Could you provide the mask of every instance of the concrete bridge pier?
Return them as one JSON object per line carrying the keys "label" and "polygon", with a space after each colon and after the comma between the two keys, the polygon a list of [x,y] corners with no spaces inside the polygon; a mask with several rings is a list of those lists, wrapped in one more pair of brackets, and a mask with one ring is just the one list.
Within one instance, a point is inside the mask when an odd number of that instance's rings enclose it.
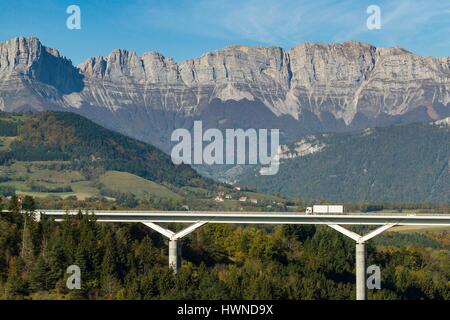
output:
{"label": "concrete bridge pier", "polygon": [[366,274],[366,256],[365,243],[356,243],[356,300],[367,300]]}
{"label": "concrete bridge pier", "polygon": [[169,268],[171,268],[175,274],[178,272],[181,266],[181,248],[180,243],[178,240],[194,231],[202,226],[208,222],[198,222],[176,233],[168,229],[166,229],[152,222],[145,222],[143,224],[152,229],[163,235],[169,239]]}
{"label": "concrete bridge pier", "polygon": [[177,273],[181,265],[181,247],[180,243],[176,240],[169,240],[169,267],[172,268],[173,272]]}
{"label": "concrete bridge pier", "polygon": [[356,241],[356,248],[355,252],[356,258],[356,266],[355,270],[356,282],[356,300],[367,300],[366,268],[366,253],[365,242],[374,237],[380,234],[386,230],[396,225],[396,223],[391,223],[389,224],[385,224],[370,232],[366,235],[362,236],[339,225],[335,224],[330,224],[329,226],[339,232],[347,236]]}

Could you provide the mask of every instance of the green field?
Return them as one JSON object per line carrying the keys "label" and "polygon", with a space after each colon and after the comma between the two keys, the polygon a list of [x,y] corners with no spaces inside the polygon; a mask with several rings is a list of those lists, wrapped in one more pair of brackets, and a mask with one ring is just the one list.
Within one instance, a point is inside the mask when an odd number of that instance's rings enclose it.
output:
{"label": "green field", "polygon": [[[70,163],[62,161],[37,161],[35,162],[16,162],[9,166],[0,166],[0,176],[7,177],[12,180],[5,182],[0,182],[0,186],[10,186],[15,188],[17,194],[29,195],[37,197],[47,197],[51,196],[55,197],[66,198],[69,196],[75,196],[80,200],[84,200],[87,198],[100,195],[100,186],[109,190],[124,193],[130,193],[141,199],[145,199],[150,197],[157,198],[164,198],[174,200],[181,200],[182,196],[162,185],[129,173],[116,171],[108,171],[93,180],[87,180],[80,171],[64,169]],[[30,187],[33,183],[48,189],[69,188],[73,191],[65,192],[41,192]]]}
{"label": "green field", "polygon": [[[115,202],[119,194],[131,194],[138,200],[160,200],[190,203],[189,207],[207,210],[242,211],[263,211],[269,205],[284,204],[287,200],[278,196],[246,191],[240,191],[224,188],[219,189],[225,194],[231,195],[233,199],[226,199],[222,202],[213,201],[218,192],[195,186],[185,186],[180,188],[170,187],[127,172],[115,171],[99,171],[88,179],[81,171],[73,169],[72,161],[17,161],[12,164],[0,166],[0,177],[8,177],[8,181],[0,182],[0,186],[6,186],[13,187],[18,195],[28,195],[38,198],[58,198],[62,199],[73,198],[83,201],[88,199],[101,197]],[[246,196],[248,200],[244,203],[238,200],[240,196]],[[250,199],[258,199],[258,204],[251,203]],[[293,207],[288,210],[293,211]]]}
{"label": "green field", "polygon": [[244,195],[250,198],[253,198],[258,200],[267,201],[284,202],[285,200],[284,198],[277,196],[269,194],[260,193],[252,192],[243,192]]}
{"label": "green field", "polygon": [[99,182],[106,186],[109,189],[114,191],[130,193],[134,194],[137,198],[144,198],[150,196],[160,198],[167,198],[175,200],[181,200],[182,197],[161,184],[156,183],[126,172],[109,171],[99,177]]}

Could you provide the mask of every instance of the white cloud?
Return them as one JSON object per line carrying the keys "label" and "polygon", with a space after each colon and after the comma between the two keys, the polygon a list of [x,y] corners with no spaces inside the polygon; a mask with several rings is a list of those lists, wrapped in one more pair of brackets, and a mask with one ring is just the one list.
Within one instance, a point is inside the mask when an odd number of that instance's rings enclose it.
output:
{"label": "white cloud", "polygon": [[[266,44],[288,47],[307,41],[342,41],[358,38],[390,45],[397,45],[396,42],[407,43],[422,37],[428,39],[443,37],[443,41],[448,40],[448,27],[450,19],[450,5],[448,1],[434,0],[423,1],[419,0],[381,1],[354,1],[344,0],[340,1],[324,0],[311,1],[293,0],[203,0],[190,1],[183,0],[176,8],[170,4],[151,3],[147,12],[148,20],[153,26],[187,34],[233,41],[252,41]],[[366,29],[366,8],[373,3],[381,7],[382,27],[378,34]],[[431,34],[425,29],[436,26]]]}
{"label": "white cloud", "polygon": [[149,9],[149,21],[154,25],[182,32],[215,38],[250,40],[269,44],[290,45],[298,43],[303,38],[312,37],[316,32],[321,32],[321,28],[342,24],[348,24],[348,19],[353,13],[348,13],[345,9],[348,5],[348,1],[333,2],[321,0],[317,1],[267,0],[231,0],[225,1],[199,0],[194,2],[186,3],[176,9],[169,5],[152,5]]}

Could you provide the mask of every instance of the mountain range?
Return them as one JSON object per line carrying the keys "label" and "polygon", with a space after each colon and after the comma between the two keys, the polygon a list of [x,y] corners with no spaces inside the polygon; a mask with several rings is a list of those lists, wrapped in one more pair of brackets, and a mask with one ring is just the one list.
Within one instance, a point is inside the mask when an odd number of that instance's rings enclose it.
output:
{"label": "mountain range", "polygon": [[108,56],[91,57],[76,67],[55,49],[45,47],[36,37],[18,37],[0,44],[0,111],[21,111],[64,110],[78,113],[106,127],[154,145],[167,152],[171,149],[170,136],[173,130],[180,127],[191,129],[194,120],[203,120],[205,128],[280,128],[282,141],[293,142],[306,134],[352,130],[402,123],[436,120],[450,116],[450,58],[421,57],[401,48],[377,48],[368,44],[353,41],[337,44],[303,43],[287,51],[277,47],[232,46],[179,63],[156,52],[148,52],[139,56],[135,52],[121,49],[115,50]]}
{"label": "mountain range", "polygon": [[[380,200],[395,201],[449,201],[448,168],[448,130],[432,125],[450,116],[450,57],[421,57],[401,48],[377,48],[368,44],[352,41],[336,44],[305,43],[288,50],[276,47],[231,46],[179,63],[156,52],[149,52],[139,55],[132,51],[117,49],[107,56],[91,57],[77,66],[55,49],[46,47],[35,37],[18,37],[0,44],[0,111],[13,112],[67,111],[79,114],[107,128],[153,145],[167,153],[172,149],[170,138],[173,130],[180,128],[192,129],[194,121],[201,120],[204,128],[279,129],[283,148],[281,173],[273,177],[261,177],[248,168],[221,166],[195,166],[196,170],[213,178],[250,185],[266,192],[277,192],[300,197],[352,201]],[[185,185],[189,179],[199,179],[186,170],[180,180],[173,175],[160,172],[148,165],[145,172],[152,172],[151,180]],[[170,169],[168,156],[158,167]],[[412,164],[408,159],[420,159]],[[164,181],[164,175],[173,180]]]}

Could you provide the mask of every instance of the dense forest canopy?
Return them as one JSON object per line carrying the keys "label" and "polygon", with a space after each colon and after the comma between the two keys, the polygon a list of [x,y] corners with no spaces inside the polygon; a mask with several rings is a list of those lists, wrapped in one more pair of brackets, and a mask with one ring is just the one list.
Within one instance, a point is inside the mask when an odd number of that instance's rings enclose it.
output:
{"label": "dense forest canopy", "polygon": [[[60,223],[45,219],[35,222],[29,212],[36,206],[31,196],[24,199],[22,206],[27,212],[20,213],[16,196],[2,204],[12,212],[2,214],[0,218],[0,298],[17,299],[43,298],[52,299],[286,299],[354,299],[354,242],[327,227],[302,226],[248,227],[225,225],[208,225],[184,239],[182,244],[183,266],[175,276],[167,266],[167,243],[162,237],[140,224],[97,224],[94,217],[82,215],[74,216]],[[368,244],[368,265],[375,264],[381,268],[382,289],[369,292],[369,299],[450,299],[450,236],[447,231],[416,236],[412,234],[404,247],[395,246],[398,239],[395,233],[385,238],[380,236],[380,244]],[[81,268],[82,290],[70,290],[66,288],[67,267],[75,264]]]}

